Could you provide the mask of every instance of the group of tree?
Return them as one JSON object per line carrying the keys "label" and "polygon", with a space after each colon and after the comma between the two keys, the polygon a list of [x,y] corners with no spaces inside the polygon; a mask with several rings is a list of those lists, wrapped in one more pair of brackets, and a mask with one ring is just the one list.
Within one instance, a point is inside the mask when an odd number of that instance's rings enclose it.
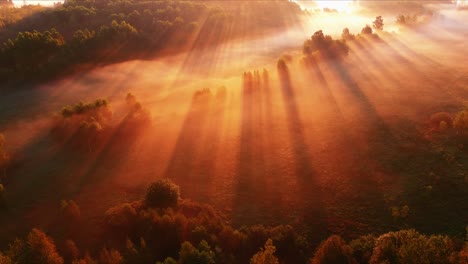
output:
{"label": "group of tree", "polygon": [[[21,19],[11,18],[9,14],[0,19],[4,23],[0,30],[0,80],[32,80],[53,78],[59,72],[72,72],[77,69],[76,64],[90,65],[108,63],[142,57],[147,58],[166,52],[176,52],[193,47],[190,43],[196,38],[197,47],[215,45],[243,35],[253,35],[260,31],[277,30],[296,23],[295,18],[301,11],[297,4],[289,1],[274,1],[270,3],[259,1],[248,1],[234,4],[227,1],[150,1],[128,0],[124,1],[98,0],[83,1],[70,0],[51,8],[37,8],[33,13],[31,7],[14,8],[12,12],[25,16]],[[246,12],[249,10],[262,10],[265,12]],[[216,31],[218,35],[214,35],[212,31]]]}
{"label": "group of tree", "polygon": [[55,124],[52,129],[52,135],[60,142],[65,142],[74,147],[83,149],[91,152],[97,149],[110,139],[111,136],[121,136],[121,142],[124,142],[125,136],[131,136],[140,131],[145,127],[151,125],[152,119],[150,112],[142,105],[132,93],[128,93],[125,98],[124,115],[119,119],[115,120],[111,105],[107,99],[97,99],[94,101],[85,103],[80,102],[70,106],[65,106],[61,111],[59,116],[57,116]]}
{"label": "group of tree", "polygon": [[[286,263],[340,264],[345,263],[418,263],[422,264],[439,263],[468,263],[468,243],[442,235],[423,235],[412,229],[386,233],[379,236],[365,235],[352,240],[348,243],[337,235],[332,235],[314,249],[306,236],[299,235],[291,226],[264,227],[259,225],[235,229],[215,210],[209,206],[181,199],[179,187],[167,179],[161,179],[151,184],[142,200],[118,205],[107,210],[103,219],[104,229],[101,239],[102,249],[81,249],[71,238],[62,238],[56,242],[39,229],[33,229],[25,239],[17,239],[11,243],[8,248],[0,253],[0,264],[13,263],[22,264],[37,263],[56,264],[67,263],[116,263],[200,264],[231,263],[271,264]],[[74,201],[62,201],[61,211],[80,212]]]}
{"label": "group of tree", "polygon": [[373,21],[372,26],[367,25],[362,29],[360,34],[356,35],[352,34],[348,28],[344,28],[342,32],[341,39],[335,40],[330,36],[324,34],[322,30],[317,31],[310,37],[312,38],[306,40],[303,45],[303,53],[306,57],[315,54],[319,54],[326,57],[333,58],[339,58],[348,54],[349,48],[346,42],[349,41],[359,40],[361,38],[370,36],[374,38],[379,38],[374,32],[373,28],[377,31],[383,31],[384,25],[382,16],[377,16],[375,20]]}
{"label": "group of tree", "polygon": [[332,37],[324,34],[322,30],[318,30],[311,37],[311,38],[305,41],[303,45],[303,54],[306,56],[310,56],[314,54],[319,54],[326,57],[336,58],[347,55],[349,51],[349,47],[346,45],[345,41],[332,39]]}

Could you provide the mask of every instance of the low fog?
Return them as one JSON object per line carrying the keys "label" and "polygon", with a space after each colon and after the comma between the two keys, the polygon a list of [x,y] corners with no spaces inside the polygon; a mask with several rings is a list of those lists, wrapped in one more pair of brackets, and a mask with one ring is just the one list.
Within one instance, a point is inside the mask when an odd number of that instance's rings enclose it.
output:
{"label": "low fog", "polygon": [[[385,152],[405,152],[391,142],[397,139],[411,120],[416,130],[424,125],[433,113],[459,111],[468,101],[468,54],[466,50],[468,11],[452,3],[429,3],[424,11],[407,9],[406,15],[417,15],[415,25],[402,26],[395,23],[396,17],[403,13],[396,7],[383,13],[376,7],[350,3],[348,8],[323,4],[312,6],[298,1],[305,11],[299,26],[274,34],[259,34],[208,47],[193,47],[192,51],[145,60],[136,60],[102,66],[33,88],[3,91],[0,100],[0,128],[8,140],[8,149],[25,164],[11,170],[15,178],[9,189],[18,206],[12,209],[19,221],[43,215],[57,199],[72,199],[79,203],[85,217],[93,218],[117,202],[131,201],[142,196],[148,183],[162,177],[169,177],[182,187],[181,197],[211,204],[233,219],[233,223],[262,223],[277,224],[302,218],[320,232],[326,223],[328,229],[337,230],[346,224],[353,227],[347,231],[366,229],[365,225],[380,219],[358,212],[347,212],[348,223],[341,216],[346,204],[373,198],[391,207],[392,202],[387,196],[398,196],[404,189],[400,175],[384,169]],[[126,96],[130,91],[151,114],[152,126],[141,131],[126,147],[104,146],[92,155],[93,159],[81,163],[60,152],[60,147],[49,138],[50,128],[63,106],[103,98],[110,100],[114,123],[124,118]],[[383,15],[385,31],[377,32],[381,40],[349,43],[349,54],[340,62],[317,61],[314,67],[304,66],[302,49],[304,41],[319,30],[339,40],[346,26],[355,35],[379,15]],[[40,201],[21,195],[28,192],[33,185],[39,190]],[[281,57],[286,63],[286,71],[276,64]],[[281,213],[283,208],[293,208],[288,216]],[[41,217],[42,225],[49,225],[47,217]],[[367,210],[384,210],[370,204]],[[300,175],[315,175],[311,179]],[[211,95],[203,95],[207,88]],[[384,189],[387,197],[379,193]]]}

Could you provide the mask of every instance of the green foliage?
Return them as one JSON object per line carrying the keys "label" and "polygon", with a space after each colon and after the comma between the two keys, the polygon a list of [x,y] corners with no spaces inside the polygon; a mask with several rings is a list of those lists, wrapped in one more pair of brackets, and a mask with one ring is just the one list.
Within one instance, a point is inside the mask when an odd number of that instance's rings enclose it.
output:
{"label": "green foliage", "polygon": [[316,251],[311,261],[312,264],[338,264],[355,263],[350,246],[346,244],[346,243],[340,236],[334,235],[322,242]]}
{"label": "green foliage", "polygon": [[61,48],[64,44],[64,40],[61,34],[53,28],[53,29],[43,32],[33,31],[19,32],[15,39],[10,39],[4,43],[0,53],[0,58],[3,59],[0,67],[10,67],[16,69],[17,71],[30,72],[38,71],[41,67],[51,61],[52,58],[57,55]]}
{"label": "green foliage", "polygon": [[177,206],[179,198],[179,187],[171,181],[167,179],[161,179],[151,184],[148,189],[146,193],[145,200],[146,205],[150,207],[161,208],[173,207]]}
{"label": "green foliage", "polygon": [[[254,27],[261,30],[277,30],[299,22],[290,14],[298,14],[302,12],[297,4],[289,1],[264,2],[260,1],[247,1],[232,3],[225,1],[213,3],[209,1],[145,1],[133,0],[117,1],[103,0],[77,1],[71,0],[52,8],[26,7],[15,9],[0,9],[0,27],[6,27],[0,34],[0,77],[2,81],[33,80],[45,80],[63,75],[58,73],[71,73],[77,70],[76,64],[85,64],[110,63],[135,58],[141,55],[152,56],[166,49],[177,51],[186,47],[186,41],[198,34],[197,45],[204,47],[218,44],[228,39],[224,37],[213,37],[212,31],[223,32],[229,29],[229,40],[248,34],[256,34],[256,30],[244,30]],[[261,10],[264,12],[245,12],[241,10]],[[248,26],[237,21],[248,21]],[[34,45],[34,49],[26,48]]]}
{"label": "green foliage", "polygon": [[80,102],[72,106],[67,106],[62,109],[61,113],[64,118],[69,118],[75,115],[80,115],[91,114],[91,116],[95,118],[99,118],[98,113],[102,108],[108,108],[109,104],[107,100],[103,99],[98,99],[93,102],[86,103]]}
{"label": "green foliage", "polygon": [[250,264],[279,264],[279,262],[278,258],[274,255],[276,251],[276,247],[273,245],[273,241],[269,238],[265,243],[264,247],[259,250],[250,260]]}
{"label": "green foliage", "polygon": [[203,240],[199,244],[196,249],[190,242],[186,242],[182,243],[181,248],[179,252],[179,263],[184,264],[212,264],[216,263],[215,260],[215,253],[211,249],[207,242]]}

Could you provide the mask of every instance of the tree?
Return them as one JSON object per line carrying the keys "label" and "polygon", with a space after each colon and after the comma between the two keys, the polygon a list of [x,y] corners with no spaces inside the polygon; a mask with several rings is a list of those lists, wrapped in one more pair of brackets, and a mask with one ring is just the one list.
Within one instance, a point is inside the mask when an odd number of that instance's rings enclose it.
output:
{"label": "tree", "polygon": [[353,253],[353,257],[360,263],[365,264],[369,263],[370,258],[372,254],[375,244],[376,237],[372,235],[366,235],[358,238],[350,242],[349,244],[351,248]]}
{"label": "tree", "polygon": [[373,28],[379,31],[382,31],[384,26],[384,24],[382,16],[377,16],[375,20],[373,22]]}
{"label": "tree", "polygon": [[352,255],[351,249],[341,237],[337,235],[333,235],[323,242],[321,244],[316,251],[311,261],[311,264],[347,264],[356,263]]}
{"label": "tree", "polygon": [[344,28],[342,32],[342,39],[346,41],[347,40],[353,40],[355,39],[355,35],[351,34],[348,28]]}
{"label": "tree", "polygon": [[367,25],[361,30],[361,34],[365,35],[369,35],[374,33],[373,32],[372,28],[368,25]]}
{"label": "tree", "polygon": [[12,259],[13,263],[24,264],[36,263],[59,264],[63,264],[63,259],[58,253],[55,246],[54,241],[43,232],[38,229],[34,228],[28,235],[26,241],[21,240],[17,239],[10,245],[8,252],[8,256]]}
{"label": "tree", "polygon": [[215,260],[215,253],[211,249],[211,248],[205,240],[204,240],[199,243],[198,248],[195,248],[191,243],[187,241],[181,244],[181,248],[179,254],[179,263],[184,264],[212,264],[216,263]]}
{"label": "tree", "polygon": [[396,232],[390,232],[380,236],[376,241],[374,250],[369,263],[373,264],[382,263],[406,263],[411,264],[450,263],[449,260],[454,252],[453,243],[447,236],[435,236],[427,237],[413,230],[404,230]]}
{"label": "tree", "polygon": [[273,244],[272,240],[268,239],[265,243],[264,248],[261,248],[250,260],[250,264],[279,264],[279,262],[278,258],[274,255],[276,251],[276,247]]}
{"label": "tree", "polygon": [[114,249],[109,250],[106,248],[105,248],[101,251],[99,259],[99,263],[106,264],[119,264],[123,263],[123,258],[119,251],[118,251]]}
{"label": "tree", "polygon": [[67,240],[65,241],[64,250],[64,257],[69,260],[72,260],[70,261],[66,261],[66,263],[69,263],[74,260],[78,259],[80,253],[79,249],[73,240]]}
{"label": "tree", "polygon": [[328,56],[335,57],[342,55],[347,55],[349,50],[349,49],[345,42],[338,40],[333,40],[331,36],[327,35],[324,35],[323,31],[319,30],[314,33],[311,38],[305,41],[303,45],[303,51],[304,55],[308,56],[317,51],[323,54]]}
{"label": "tree", "polygon": [[10,40],[5,43],[3,52],[11,54],[17,71],[36,71],[43,65],[49,62],[51,58],[57,54],[65,43],[62,35],[56,29],[50,29],[52,30],[42,32],[34,31],[19,32],[17,36],[14,40]]}
{"label": "tree", "polygon": [[179,187],[171,181],[167,179],[160,179],[150,185],[146,193],[145,201],[146,205],[150,207],[161,208],[173,207],[177,206],[179,198],[180,193],[179,192]]}

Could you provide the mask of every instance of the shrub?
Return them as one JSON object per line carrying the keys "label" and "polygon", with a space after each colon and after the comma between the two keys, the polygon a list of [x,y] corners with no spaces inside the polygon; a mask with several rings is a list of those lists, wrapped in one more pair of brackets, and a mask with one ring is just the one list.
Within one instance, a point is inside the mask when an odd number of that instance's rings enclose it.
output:
{"label": "shrub", "polygon": [[179,187],[171,181],[167,179],[161,179],[151,184],[148,189],[146,193],[145,201],[146,205],[150,207],[161,208],[173,207],[177,206],[179,198]]}

